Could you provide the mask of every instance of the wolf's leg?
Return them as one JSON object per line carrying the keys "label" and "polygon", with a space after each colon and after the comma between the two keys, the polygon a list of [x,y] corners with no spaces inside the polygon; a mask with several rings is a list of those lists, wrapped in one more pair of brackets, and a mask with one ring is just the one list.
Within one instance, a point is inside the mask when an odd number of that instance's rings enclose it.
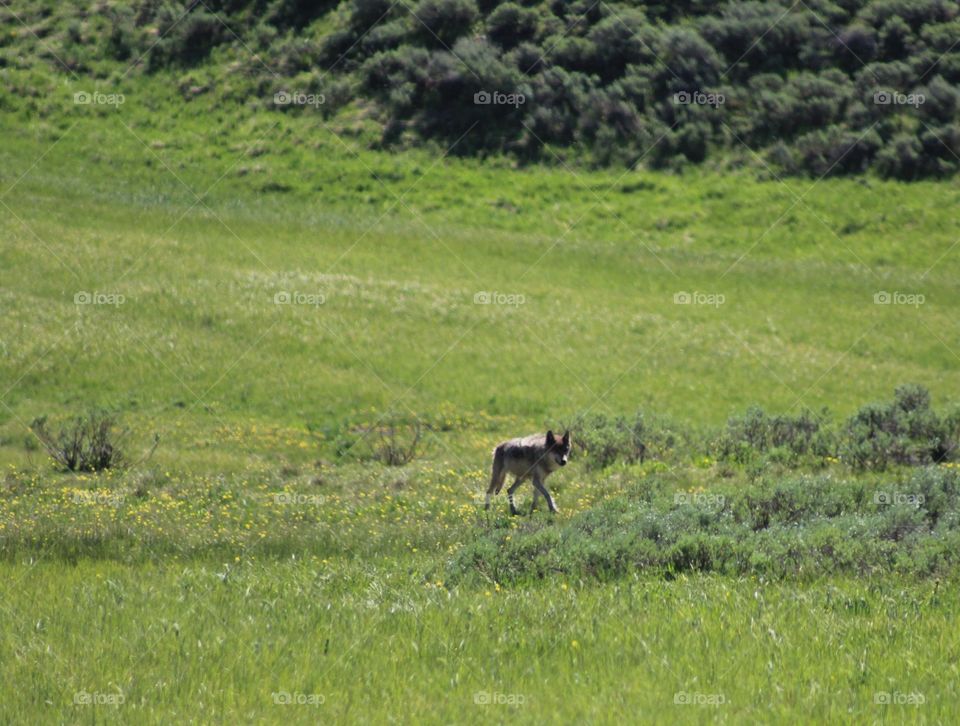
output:
{"label": "wolf's leg", "polygon": [[511,515],[519,515],[519,511],[516,508],[514,500],[514,493],[523,482],[523,477],[518,475],[515,481],[508,490],[508,498]]}
{"label": "wolf's leg", "polygon": [[549,511],[556,514],[558,510],[549,492],[546,488],[540,476],[536,475],[533,478],[533,484],[536,490],[538,490],[545,499],[548,505]]}
{"label": "wolf's leg", "polygon": [[540,494],[538,489],[534,488],[530,511],[531,515],[532,515],[536,507]]}

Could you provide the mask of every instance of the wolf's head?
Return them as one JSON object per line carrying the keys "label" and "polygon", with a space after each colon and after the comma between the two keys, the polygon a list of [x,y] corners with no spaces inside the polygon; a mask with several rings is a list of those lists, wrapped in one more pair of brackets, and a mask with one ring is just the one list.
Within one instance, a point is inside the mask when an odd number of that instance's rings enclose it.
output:
{"label": "wolf's head", "polygon": [[546,439],[548,454],[558,466],[565,466],[568,461],[571,447],[570,444],[570,432],[566,431],[561,439],[558,440],[551,430],[547,432]]}

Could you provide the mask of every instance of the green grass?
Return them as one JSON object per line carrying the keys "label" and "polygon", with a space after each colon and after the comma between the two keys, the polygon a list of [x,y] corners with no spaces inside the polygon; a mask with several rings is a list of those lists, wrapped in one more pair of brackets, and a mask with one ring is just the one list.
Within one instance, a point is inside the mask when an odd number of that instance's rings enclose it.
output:
{"label": "green grass", "polygon": [[[58,129],[27,130],[5,115],[2,165],[5,196],[3,274],[7,355],[3,374],[26,379],[5,402],[24,420],[40,406],[65,407],[77,391],[108,404],[144,408],[168,421],[170,406],[202,402],[209,416],[301,424],[396,405],[423,414],[446,402],[465,414],[515,415],[536,426],[591,407],[620,412],[642,405],[685,419],[716,424],[753,403],[780,409],[829,405],[844,415],[907,380],[926,384],[938,399],[957,388],[956,235],[941,211],[955,205],[958,191],[948,185],[831,181],[808,187],[707,172],[674,177],[649,174],[482,167],[476,162],[349,150],[318,122],[305,117],[226,114],[200,108],[186,119],[131,101],[110,114],[81,106],[60,112]],[[73,305],[76,291],[120,292],[127,300],[121,307]],[[283,289],[325,295],[324,306],[275,306],[272,297]],[[922,307],[872,304],[878,291],[922,293]],[[722,307],[674,305],[675,292],[723,294]],[[472,304],[481,290],[524,296],[520,307]],[[69,370],[49,356],[27,370],[51,345],[76,360]],[[143,375],[152,386],[129,401]],[[264,192],[264,179],[290,192]]]}
{"label": "green grass", "polygon": [[[393,156],[370,151],[360,115],[331,119],[183,102],[166,77],[118,82],[128,101],[116,111],[70,103],[80,84],[10,69],[0,110],[0,403],[0,566],[4,571],[1,721],[418,721],[730,721],[947,720],[956,710],[956,583],[888,574],[866,577],[811,572],[770,582],[725,575],[666,578],[663,571],[633,569],[603,582],[571,575],[443,582],[460,552],[479,540],[574,528],[663,470],[661,462],[590,472],[578,463],[550,479],[561,509],[559,519],[506,520],[502,498],[489,518],[478,507],[493,444],[570,419],[583,411],[626,414],[644,408],[696,428],[717,426],[754,403],[776,413],[828,406],[841,418],[910,380],[930,387],[936,404],[956,402],[960,255],[952,213],[960,191],[948,184],[758,179],[752,171],[679,174],[533,168],[414,152]],[[154,458],[126,473],[75,475],[55,472],[27,430],[35,416],[63,418],[95,405],[114,408],[133,431],[133,459],[161,434]],[[421,458],[401,469],[336,456],[344,437],[382,418],[429,421]],[[674,486],[712,488],[732,474],[711,462],[679,462]],[[923,294],[921,306],[873,304],[878,290]],[[720,307],[674,304],[681,290],[724,295]],[[75,705],[77,692],[125,695],[122,707]],[[277,706],[272,692],[323,695],[321,706]],[[79,291],[124,295],[122,305],[75,305]],[[281,291],[324,295],[323,305],[275,305]],[[524,296],[521,306],[473,304],[481,291]],[[876,704],[881,693],[923,694],[922,706]],[[679,693],[724,697],[722,706],[676,705]],[[524,704],[476,705],[477,693],[498,693]],[[854,475],[835,462],[822,475],[846,480]],[[292,506],[276,496],[293,493],[315,498]],[[724,487],[748,484],[738,468]],[[18,87],[40,89],[18,101]]]}
{"label": "green grass", "polygon": [[[0,664],[5,682],[17,684],[0,707],[5,720],[23,722],[26,714],[48,721],[96,721],[160,723],[202,715],[204,721],[235,719],[310,723],[333,721],[385,722],[398,717],[440,723],[581,721],[620,723],[639,714],[652,721],[737,723],[758,717],[784,723],[884,720],[949,721],[958,696],[954,641],[945,635],[957,628],[956,585],[887,579],[868,583],[829,580],[799,590],[791,584],[700,576],[665,582],[636,577],[608,586],[551,581],[535,588],[447,590],[432,583],[412,582],[406,574],[410,559],[372,562],[352,569],[322,562],[169,564],[135,569],[109,564],[43,564],[5,572],[34,606],[29,620],[15,620],[4,629],[5,649],[18,654]],[[76,694],[123,694],[123,705],[74,706]],[[319,705],[276,705],[274,693],[317,700]],[[923,705],[883,704],[884,693],[893,699],[924,698]]]}

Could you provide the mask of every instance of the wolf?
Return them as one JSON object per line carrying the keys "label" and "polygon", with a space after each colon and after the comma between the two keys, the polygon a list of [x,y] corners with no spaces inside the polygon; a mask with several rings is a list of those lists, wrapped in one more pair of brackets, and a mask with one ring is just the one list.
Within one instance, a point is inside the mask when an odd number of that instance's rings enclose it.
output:
{"label": "wolf", "polygon": [[552,430],[548,430],[546,435],[537,434],[522,438],[513,439],[499,444],[494,451],[490,486],[486,494],[485,509],[489,509],[492,495],[498,494],[503,486],[506,475],[510,473],[517,477],[507,492],[511,515],[519,514],[514,502],[514,493],[525,479],[531,479],[534,487],[534,493],[530,512],[534,511],[539,495],[544,497],[551,513],[557,513],[558,509],[544,483],[547,476],[568,463],[571,447],[570,431],[566,431],[560,440],[556,438]]}

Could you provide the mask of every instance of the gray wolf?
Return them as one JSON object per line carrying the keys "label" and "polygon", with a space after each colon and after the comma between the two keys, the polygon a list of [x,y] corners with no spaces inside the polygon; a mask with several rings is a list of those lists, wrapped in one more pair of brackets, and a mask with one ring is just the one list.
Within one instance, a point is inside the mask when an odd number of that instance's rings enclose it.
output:
{"label": "gray wolf", "polygon": [[556,438],[552,431],[547,431],[546,435],[537,434],[522,438],[513,439],[499,444],[494,451],[490,486],[486,494],[485,509],[489,509],[492,495],[498,494],[503,486],[505,478],[508,473],[517,477],[507,492],[511,515],[519,514],[514,502],[514,493],[526,479],[531,479],[534,489],[534,493],[530,512],[534,511],[539,495],[544,497],[552,514],[559,511],[544,483],[548,475],[567,464],[570,452],[570,432],[566,431],[560,439]]}

